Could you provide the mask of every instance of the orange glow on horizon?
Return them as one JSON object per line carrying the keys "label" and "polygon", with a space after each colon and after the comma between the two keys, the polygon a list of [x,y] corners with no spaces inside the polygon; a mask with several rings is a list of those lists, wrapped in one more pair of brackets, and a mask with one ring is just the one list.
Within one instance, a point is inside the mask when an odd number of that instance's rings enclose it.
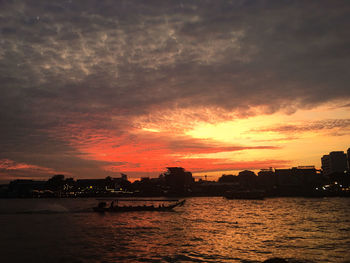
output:
{"label": "orange glow on horizon", "polygon": [[[153,121],[144,123],[140,122],[127,132],[117,135],[110,130],[94,129],[87,127],[75,127],[79,132],[79,136],[75,135],[70,137],[70,144],[80,152],[80,158],[104,162],[107,164],[101,166],[105,171],[131,173],[150,173],[154,176],[168,166],[181,166],[194,173],[202,174],[206,173],[219,175],[224,171],[234,171],[247,169],[254,170],[271,167],[280,168],[301,165],[314,165],[319,168],[321,155],[333,150],[345,150],[350,141],[350,135],[347,123],[328,124],[327,118],[324,122],[322,116],[337,116],[346,117],[347,109],[339,109],[331,110],[323,108],[319,109],[300,111],[290,115],[278,113],[231,120],[225,120],[220,118],[214,123],[212,114],[210,122],[197,120],[191,128],[188,124],[188,116],[184,115],[184,119],[173,120],[171,124],[161,121],[168,118],[164,115],[160,122]],[[337,136],[331,135],[342,130],[348,132]],[[314,124],[310,121],[316,119],[322,120]],[[171,126],[176,127],[176,131],[172,130]],[[180,133],[181,124],[184,127]]]}

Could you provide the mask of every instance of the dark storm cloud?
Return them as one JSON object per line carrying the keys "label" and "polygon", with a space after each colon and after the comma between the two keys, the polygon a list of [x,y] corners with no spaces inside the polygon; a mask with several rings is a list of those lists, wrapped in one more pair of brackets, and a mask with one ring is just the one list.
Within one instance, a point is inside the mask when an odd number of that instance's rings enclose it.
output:
{"label": "dark storm cloud", "polygon": [[[44,153],[54,152],[56,157],[76,154],[64,138],[50,137],[52,130],[78,123],[92,123],[101,128],[122,131],[127,128],[132,117],[150,113],[156,109],[209,107],[248,112],[251,107],[261,106],[267,114],[280,110],[292,112],[300,108],[308,108],[331,101],[349,99],[350,37],[348,31],[350,8],[348,1],[185,1],[98,1],[94,0],[34,1],[0,1],[0,145],[4,158],[17,157],[19,162],[27,162],[33,150]],[[121,124],[115,124],[115,117]]]}

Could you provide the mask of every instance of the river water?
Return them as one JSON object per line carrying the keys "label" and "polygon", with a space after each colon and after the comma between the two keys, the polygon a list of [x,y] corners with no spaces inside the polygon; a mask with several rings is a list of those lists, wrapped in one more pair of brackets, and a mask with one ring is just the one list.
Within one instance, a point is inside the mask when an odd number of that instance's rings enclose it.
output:
{"label": "river water", "polygon": [[184,206],[176,208],[174,212],[129,212],[114,214],[103,214],[93,213],[91,209],[96,203],[96,199],[0,199],[0,262],[248,262],[261,262],[269,258],[280,257],[292,262],[350,262],[350,198],[327,198],[317,199],[295,198],[274,198],[263,200],[228,200],[217,197],[205,197],[200,198],[188,198]]}

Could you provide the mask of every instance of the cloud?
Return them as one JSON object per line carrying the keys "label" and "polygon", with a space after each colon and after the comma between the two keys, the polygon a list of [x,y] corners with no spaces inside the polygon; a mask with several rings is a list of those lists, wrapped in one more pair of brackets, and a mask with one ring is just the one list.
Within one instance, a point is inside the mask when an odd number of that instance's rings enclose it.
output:
{"label": "cloud", "polygon": [[55,171],[52,169],[46,167],[42,167],[37,165],[28,164],[24,163],[19,163],[12,160],[6,159],[0,159],[0,170],[1,176],[0,180],[5,180],[11,178],[21,179],[30,177],[31,178],[35,177],[37,179],[43,179],[43,178],[47,179],[54,174],[58,174],[60,172]]}
{"label": "cloud", "polygon": [[[0,157],[57,169],[61,166],[76,171],[88,167],[95,173],[103,171],[98,168],[110,164],[101,159],[87,161],[73,140],[86,140],[83,129],[100,129],[103,136],[130,138],[130,133],[147,120],[150,126],[168,122],[169,129],[174,128],[180,134],[194,122],[204,120],[211,122],[232,118],[242,118],[256,114],[270,114],[280,111],[290,114],[300,109],[307,109],[332,102],[346,103],[350,99],[348,70],[350,66],[349,52],[350,40],[348,29],[350,7],[345,2],[313,1],[282,2],[278,1],[259,2],[249,1],[214,1],[200,2],[149,1],[145,3],[138,1],[102,1],[92,0],[54,1],[31,0],[26,2],[8,1],[0,3],[0,146],[2,150]],[[178,123],[176,118],[184,113],[186,122]],[[59,131],[70,129],[70,133],[63,136]],[[207,146],[209,151],[218,151],[217,147]],[[194,146],[182,150],[193,151],[198,148]],[[131,143],[127,140],[119,143]]]}
{"label": "cloud", "polygon": [[[180,159],[174,162],[162,167],[169,167],[173,166],[188,167],[188,170],[195,173],[208,172],[232,171],[235,170],[254,170],[265,169],[271,167],[276,167],[280,168],[287,167],[291,164],[289,160],[275,160],[269,159],[265,160],[237,161],[225,162],[221,159],[209,158],[188,158],[186,159]],[[124,167],[119,165],[108,165],[110,166],[103,167],[108,171],[120,172],[121,168],[128,168],[128,174],[136,174],[145,176],[149,176],[151,171],[152,175],[157,175],[162,172],[160,168],[152,169],[147,168],[136,165],[128,165]]]}
{"label": "cloud", "polygon": [[346,104],[341,106],[341,107],[346,108],[350,107],[350,103]]}
{"label": "cloud", "polygon": [[[325,1],[317,2],[309,1],[301,6],[295,5],[282,5],[275,2],[249,4],[245,1],[231,4],[225,1],[217,1],[199,5],[195,2],[187,4],[169,2],[162,4],[156,2],[146,5],[137,2],[123,3],[105,3],[90,1],[65,3],[57,2],[50,4],[35,0],[35,5],[14,2],[5,6],[3,13],[2,40],[2,75],[7,77],[2,84],[6,86],[17,84],[15,99],[21,99],[25,96],[30,107],[37,103],[43,108],[60,112],[107,110],[115,112],[126,108],[126,112],[136,115],[148,111],[155,105],[166,107],[210,106],[228,109],[247,109],[256,106],[265,107],[266,112],[273,112],[280,109],[290,111],[349,96],[347,85],[349,79],[345,71],[348,67],[348,43],[346,7],[339,4],[332,5]],[[41,102],[48,102],[47,107]]]}
{"label": "cloud", "polygon": [[29,169],[47,170],[49,170],[49,169],[42,167],[40,167],[35,165],[31,165],[23,163],[17,163],[11,160],[6,159],[2,159],[1,161],[0,159],[0,169],[11,170]]}
{"label": "cloud", "polygon": [[292,133],[313,132],[317,132],[325,130],[327,131],[332,130],[349,131],[350,123],[350,119],[330,119],[326,120],[316,121],[315,122],[300,124],[296,124],[282,125],[275,127],[266,128],[254,130],[256,132],[270,132],[285,133],[287,134]]}
{"label": "cloud", "polygon": [[[127,173],[136,171],[141,172],[146,170],[158,173],[163,167],[180,165],[178,163],[186,164],[187,169],[198,168],[192,165],[199,165],[200,161],[205,160],[206,164],[203,163],[203,167],[216,165],[217,167],[221,166],[230,167],[228,157],[215,158],[209,157],[203,158],[203,155],[222,153],[233,153],[247,151],[272,150],[279,150],[280,147],[272,145],[258,145],[252,146],[223,144],[210,139],[197,139],[187,136],[165,132],[157,132],[141,131],[137,129],[128,133],[116,134],[110,130],[98,129],[83,127],[80,131],[71,133],[72,129],[62,130],[57,132],[70,141],[70,145],[77,151],[76,155],[85,160],[93,160],[100,163],[104,170],[114,172],[123,172]],[[77,137],[73,134],[81,134]],[[193,162],[188,160],[193,158]]]}

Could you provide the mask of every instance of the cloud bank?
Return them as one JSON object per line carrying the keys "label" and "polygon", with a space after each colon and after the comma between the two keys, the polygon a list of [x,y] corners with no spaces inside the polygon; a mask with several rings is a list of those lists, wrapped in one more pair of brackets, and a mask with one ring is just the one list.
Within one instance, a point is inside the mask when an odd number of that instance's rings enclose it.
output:
{"label": "cloud bank", "polygon": [[[139,129],[139,119],[155,125],[167,118],[159,112],[172,112],[170,127],[176,127],[177,112],[188,112],[187,121],[223,118],[241,118],[255,114],[271,114],[279,111],[290,114],[300,109],[308,109],[327,103],[339,101],[345,106],[350,97],[350,36],[348,32],[350,5],[345,1],[183,1],[102,1],[92,0],[46,1],[33,0],[24,2],[16,1],[0,1],[0,136],[1,158],[62,170],[77,171],[81,168],[87,173],[97,173],[101,166],[110,165],[105,159],[86,160],[78,146],[77,140],[89,140],[96,145],[102,137],[117,138],[133,137],[130,132]],[[100,131],[91,137],[92,131]],[[184,127],[181,123],[177,131]]]}

